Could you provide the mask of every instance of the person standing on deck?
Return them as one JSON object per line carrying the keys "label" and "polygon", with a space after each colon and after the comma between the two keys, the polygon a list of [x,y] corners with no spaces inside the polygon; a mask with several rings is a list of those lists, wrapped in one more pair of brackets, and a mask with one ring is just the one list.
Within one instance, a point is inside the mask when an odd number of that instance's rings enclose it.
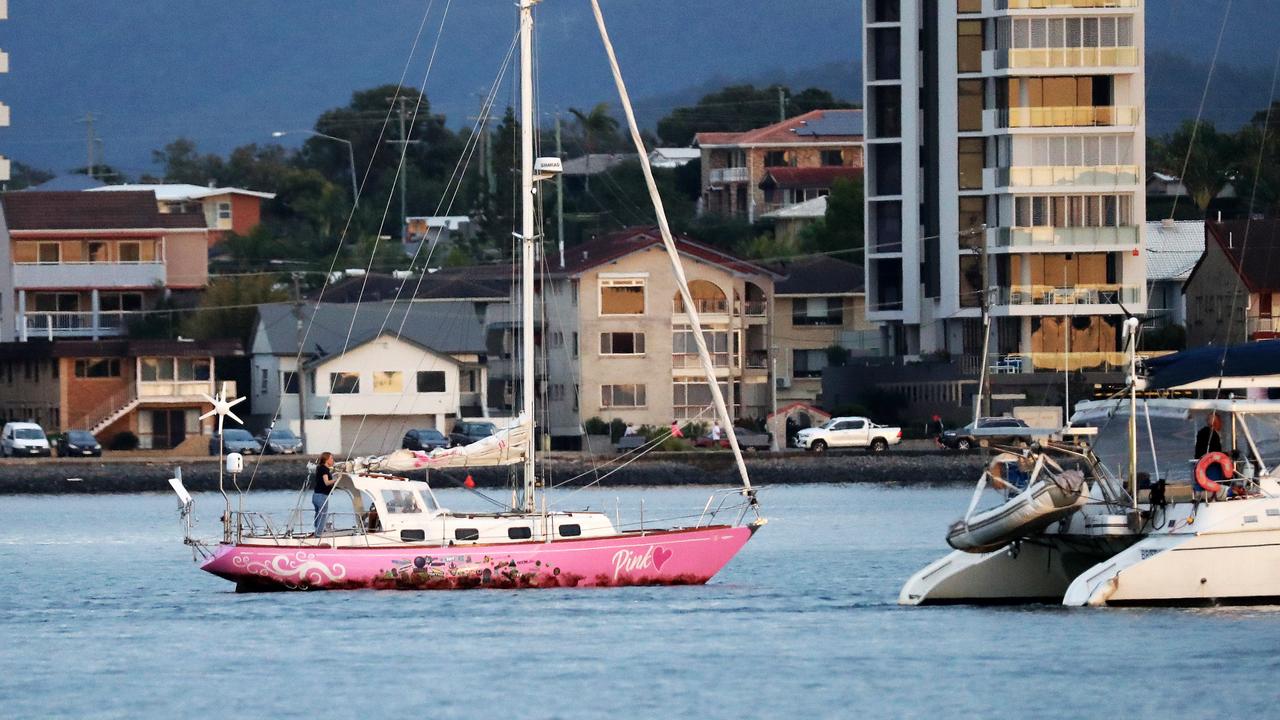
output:
{"label": "person standing on deck", "polygon": [[335,482],[332,471],[334,464],[333,453],[325,451],[321,455],[314,474],[312,500],[315,513],[314,531],[317,537],[325,526],[325,522],[327,515],[327,504]]}
{"label": "person standing on deck", "polygon": [[1215,412],[1210,414],[1205,425],[1197,434],[1195,448],[1195,459],[1199,459],[1208,453],[1217,452],[1222,452],[1222,446],[1220,434],[1222,424],[1219,415]]}

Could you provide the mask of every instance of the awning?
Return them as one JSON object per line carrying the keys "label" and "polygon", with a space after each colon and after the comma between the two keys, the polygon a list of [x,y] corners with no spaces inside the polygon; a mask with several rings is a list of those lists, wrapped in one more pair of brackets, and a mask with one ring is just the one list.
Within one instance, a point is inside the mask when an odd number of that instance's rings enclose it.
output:
{"label": "awning", "polygon": [[1177,388],[1208,380],[1223,378],[1223,387],[1238,387],[1241,379],[1280,375],[1280,340],[1268,340],[1231,346],[1209,346],[1146,360],[1143,366],[1146,372],[1146,389],[1153,390]]}

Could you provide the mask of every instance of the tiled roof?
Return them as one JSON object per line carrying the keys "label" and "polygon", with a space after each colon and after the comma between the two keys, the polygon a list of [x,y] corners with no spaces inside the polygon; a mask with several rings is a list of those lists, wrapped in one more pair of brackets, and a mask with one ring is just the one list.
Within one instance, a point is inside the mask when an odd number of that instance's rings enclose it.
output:
{"label": "tiled roof", "polygon": [[826,295],[863,293],[865,289],[864,267],[830,256],[817,256],[800,260],[779,267],[778,271],[786,277],[782,280],[775,282],[775,295]]}
{"label": "tiled roof", "polygon": [[227,357],[244,355],[244,351],[240,341],[235,339],[220,339],[196,341],[153,339],[110,339],[97,341],[89,340],[33,340],[26,342],[0,343],[0,359],[29,359],[99,357],[126,358],[151,356],[172,357]]}
{"label": "tiled roof", "polygon": [[1158,221],[1147,223],[1146,244],[1146,260],[1148,281],[1185,281],[1204,253],[1205,245],[1205,221]]}
{"label": "tiled roof", "polygon": [[[512,280],[511,267],[504,265],[459,268],[444,268],[426,275],[403,278],[377,273],[362,277],[349,277],[329,285],[323,292],[323,301],[329,303],[374,302],[399,299],[406,300],[411,297],[420,300],[474,300],[509,297]],[[316,300],[321,294],[317,291],[310,295],[311,300]]]}
{"label": "tiled roof", "polygon": [[[40,192],[29,191],[6,193],[0,197],[10,230],[86,230],[149,229],[163,227],[184,227],[188,225],[171,225],[166,223],[187,223],[182,215],[167,219],[159,213],[155,196],[149,192],[115,192],[109,193],[62,191]],[[202,217],[199,226],[204,226]]]}
{"label": "tiled roof", "polygon": [[768,126],[739,133],[714,132],[700,133],[695,136],[695,143],[700,146],[715,145],[759,145],[806,143],[856,142],[863,140],[864,130],[863,110],[817,110]]}
{"label": "tiled roof", "polygon": [[[639,251],[663,243],[658,227],[642,227],[621,230],[566,249],[565,254],[565,268],[555,272],[561,275],[576,275]],[[772,274],[766,268],[724,252],[696,242],[684,235],[676,235],[675,240],[680,252],[738,273],[753,274]]]}
{"label": "tiled roof", "polygon": [[861,177],[862,169],[857,167],[835,166],[823,166],[821,167],[780,167],[766,168],[765,176],[760,183],[760,188],[830,188],[838,179]]}
{"label": "tiled roof", "polygon": [[1233,264],[1248,290],[1252,292],[1280,292],[1280,219],[1240,220],[1208,224],[1209,234]]}

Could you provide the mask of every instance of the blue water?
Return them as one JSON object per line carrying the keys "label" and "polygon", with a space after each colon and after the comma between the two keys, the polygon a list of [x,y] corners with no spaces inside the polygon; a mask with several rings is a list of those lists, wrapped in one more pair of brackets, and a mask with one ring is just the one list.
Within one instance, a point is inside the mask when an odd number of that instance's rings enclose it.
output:
{"label": "blue water", "polygon": [[[894,717],[1276,717],[1279,694],[1280,608],[1104,610],[949,608],[898,608],[897,589],[911,573],[943,552],[942,530],[967,504],[968,489],[882,489],[866,486],[800,486],[770,488],[761,496],[771,521],[711,585],[700,587],[426,593],[371,592],[235,595],[230,584],[197,570],[181,540],[170,496],[14,497],[0,499],[0,718],[357,717],[382,718],[772,717],[803,718]],[[644,496],[647,518],[702,508],[707,490],[682,489],[583,491],[573,502],[611,511],[620,499],[625,522]],[[206,533],[220,507],[215,495],[196,498]],[[293,496],[274,492],[258,498],[270,506],[287,507]],[[455,508],[468,504],[462,492],[443,492],[440,500]]]}

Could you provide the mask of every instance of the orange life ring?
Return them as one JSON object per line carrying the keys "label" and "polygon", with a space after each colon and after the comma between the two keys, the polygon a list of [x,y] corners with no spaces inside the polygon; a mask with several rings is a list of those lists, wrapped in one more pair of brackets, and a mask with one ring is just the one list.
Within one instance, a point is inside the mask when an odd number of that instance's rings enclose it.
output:
{"label": "orange life ring", "polygon": [[1231,479],[1234,471],[1234,466],[1229,456],[1221,452],[1212,452],[1203,456],[1198,462],[1195,469],[1195,479],[1200,488],[1211,493],[1218,493],[1222,488],[1221,484],[1207,477],[1207,471],[1211,466],[1216,464],[1221,468],[1224,479]]}

